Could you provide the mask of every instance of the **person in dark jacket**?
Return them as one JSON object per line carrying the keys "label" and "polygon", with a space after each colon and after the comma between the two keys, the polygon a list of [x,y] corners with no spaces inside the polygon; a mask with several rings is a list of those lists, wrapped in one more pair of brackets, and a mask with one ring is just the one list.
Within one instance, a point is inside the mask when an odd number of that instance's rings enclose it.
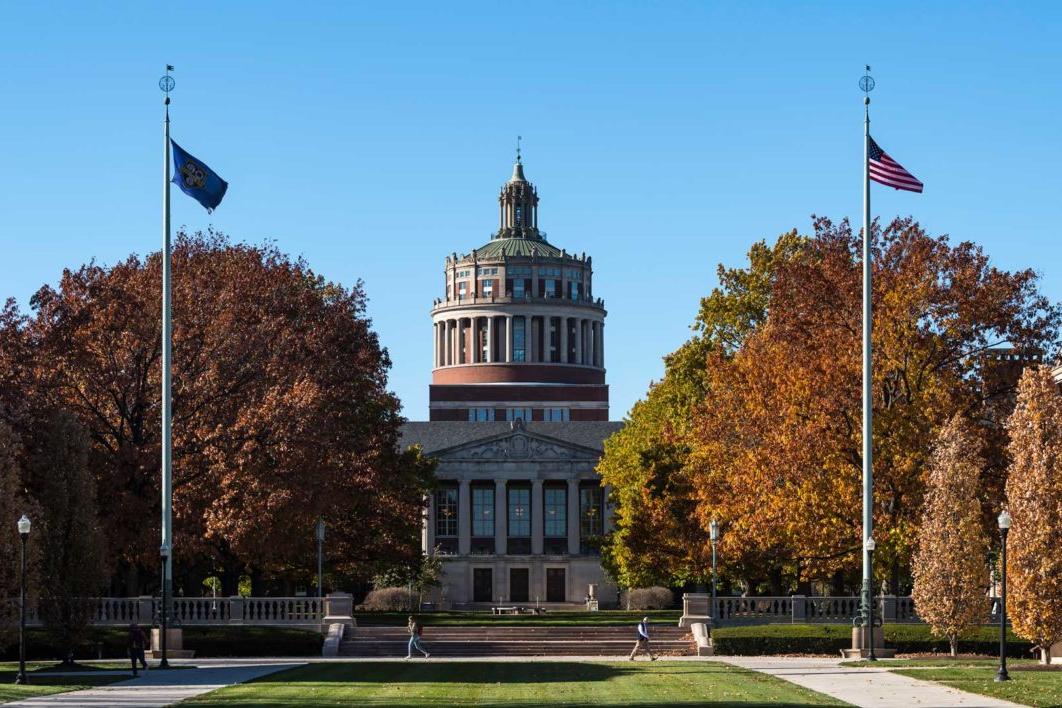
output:
{"label": "person in dark jacket", "polygon": [[143,631],[136,622],[132,622],[129,627],[128,640],[128,645],[132,668],[132,673],[134,677],[138,676],[137,663],[139,661],[145,671],[148,671],[148,665],[145,658],[145,651],[147,643],[146,637]]}
{"label": "person in dark jacket", "polygon": [[636,643],[628,659],[634,661],[636,654],[640,651],[644,651],[649,657],[651,661],[655,661],[656,657],[652,653],[650,648],[649,625],[649,617],[644,617],[642,621],[637,625],[636,634]]}

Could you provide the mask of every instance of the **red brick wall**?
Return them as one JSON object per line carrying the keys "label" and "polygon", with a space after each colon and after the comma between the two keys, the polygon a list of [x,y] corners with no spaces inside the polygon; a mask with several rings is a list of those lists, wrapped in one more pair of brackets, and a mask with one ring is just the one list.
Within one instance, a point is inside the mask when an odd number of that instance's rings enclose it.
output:
{"label": "red brick wall", "polygon": [[436,385],[446,385],[488,383],[524,382],[574,384],[604,384],[605,372],[600,369],[555,364],[520,363],[516,364],[490,364],[440,368],[434,370],[432,383]]}
{"label": "red brick wall", "polygon": [[572,401],[608,402],[608,385],[580,386],[522,386],[518,385],[504,386],[491,386],[457,385],[450,386],[430,385],[429,390],[429,402],[496,401],[511,401],[518,402],[551,401],[555,402]]}

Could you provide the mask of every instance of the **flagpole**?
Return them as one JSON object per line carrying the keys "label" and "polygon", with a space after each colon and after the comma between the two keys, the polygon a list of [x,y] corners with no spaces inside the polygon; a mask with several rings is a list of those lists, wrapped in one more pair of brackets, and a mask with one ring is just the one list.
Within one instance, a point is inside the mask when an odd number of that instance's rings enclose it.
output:
{"label": "flagpole", "polygon": [[[862,325],[862,456],[863,506],[862,524],[863,528],[862,548],[863,564],[861,615],[864,625],[869,621],[871,604],[873,600],[872,569],[871,555],[866,543],[873,535],[873,458],[872,435],[872,267],[869,164],[870,125],[869,112],[869,90],[874,86],[868,68],[864,102],[865,115],[864,126],[863,200],[862,278],[863,296]],[[864,642],[868,635],[864,632]]]}
{"label": "flagpole", "polygon": [[162,468],[161,501],[162,514],[161,523],[162,605],[160,613],[160,641],[162,657],[159,668],[168,668],[167,651],[168,598],[172,595],[172,422],[171,395],[172,314],[171,291],[171,229],[170,206],[170,121],[168,109],[170,102],[169,92],[174,84],[168,73],[171,67],[167,66],[167,75],[160,80],[160,86],[165,93],[163,188],[162,298],[162,417],[161,464]]}

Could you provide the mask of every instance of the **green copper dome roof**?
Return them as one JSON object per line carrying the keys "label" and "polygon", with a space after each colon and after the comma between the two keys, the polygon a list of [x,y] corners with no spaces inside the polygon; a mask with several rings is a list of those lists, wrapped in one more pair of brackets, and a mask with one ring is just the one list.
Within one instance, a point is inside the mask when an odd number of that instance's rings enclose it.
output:
{"label": "green copper dome roof", "polygon": [[557,258],[561,257],[561,249],[543,240],[539,239],[512,237],[505,237],[501,238],[495,238],[475,251],[478,260],[500,259],[504,257],[532,257],[532,250],[537,257]]}

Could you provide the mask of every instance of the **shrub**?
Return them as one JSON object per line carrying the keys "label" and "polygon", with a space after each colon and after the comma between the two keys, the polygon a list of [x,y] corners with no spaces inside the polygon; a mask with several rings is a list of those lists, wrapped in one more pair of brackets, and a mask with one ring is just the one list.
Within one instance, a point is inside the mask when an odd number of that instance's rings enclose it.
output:
{"label": "shrub", "polygon": [[195,650],[196,658],[217,657],[275,657],[320,656],[324,638],[321,633],[309,630],[273,627],[185,627],[183,643],[185,648]]}
{"label": "shrub", "polygon": [[669,589],[658,586],[631,589],[623,593],[621,600],[621,608],[635,610],[669,609],[674,603],[673,593]]}
{"label": "shrub", "polygon": [[417,596],[410,593],[408,589],[403,587],[385,587],[370,591],[363,602],[356,609],[364,611],[382,611],[387,612],[408,611],[416,604]]}
{"label": "shrub", "polygon": [[[842,649],[851,648],[851,627],[846,624],[824,625],[793,624],[726,626],[713,629],[712,636],[716,653],[720,655],[764,655],[811,654],[838,655]],[[950,653],[949,639],[933,636],[926,625],[893,624],[884,626],[886,645],[901,654],[922,653]],[[958,642],[958,653],[990,655],[998,655],[998,627],[980,626],[966,633]],[[1028,657],[1032,649],[1031,643],[1018,638],[1009,632],[1007,645],[1008,655],[1015,657]]]}

